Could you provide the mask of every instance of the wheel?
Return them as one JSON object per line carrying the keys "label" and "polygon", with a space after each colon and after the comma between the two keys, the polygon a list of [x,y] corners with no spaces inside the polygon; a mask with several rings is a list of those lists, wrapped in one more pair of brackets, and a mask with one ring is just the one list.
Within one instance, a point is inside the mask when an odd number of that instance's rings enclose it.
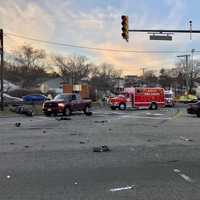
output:
{"label": "wheel", "polygon": [[197,117],[200,117],[200,112],[197,112]]}
{"label": "wheel", "polygon": [[45,114],[45,116],[50,117],[51,115],[51,113],[47,112],[43,114]]}
{"label": "wheel", "polygon": [[157,110],[158,108],[157,104],[156,103],[152,103],[150,107],[151,110]]}
{"label": "wheel", "polygon": [[111,107],[112,110],[116,110],[116,107],[112,106]]}
{"label": "wheel", "polygon": [[119,110],[126,110],[126,104],[125,103],[121,103],[120,105],[119,103]]}
{"label": "wheel", "polygon": [[83,111],[85,113],[83,114],[88,114],[90,111],[89,106],[86,106]]}
{"label": "wheel", "polygon": [[64,115],[66,116],[70,116],[71,115],[71,111],[70,108],[66,107],[64,110]]}

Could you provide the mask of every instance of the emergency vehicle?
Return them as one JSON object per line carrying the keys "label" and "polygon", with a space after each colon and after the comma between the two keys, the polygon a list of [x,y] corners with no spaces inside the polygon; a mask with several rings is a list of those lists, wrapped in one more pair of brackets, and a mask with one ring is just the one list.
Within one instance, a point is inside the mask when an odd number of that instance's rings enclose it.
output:
{"label": "emergency vehicle", "polygon": [[162,107],[165,107],[165,96],[164,89],[162,88],[125,88],[123,93],[115,97],[110,99],[110,106],[112,110],[116,110],[117,108],[120,110],[126,110],[126,108],[132,108],[141,109],[145,108],[155,110]]}

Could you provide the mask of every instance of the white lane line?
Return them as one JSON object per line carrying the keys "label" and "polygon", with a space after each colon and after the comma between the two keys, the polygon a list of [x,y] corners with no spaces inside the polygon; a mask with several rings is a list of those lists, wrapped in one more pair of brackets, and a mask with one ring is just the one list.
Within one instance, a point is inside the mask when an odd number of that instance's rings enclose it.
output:
{"label": "white lane line", "polygon": [[114,188],[110,189],[111,192],[115,192],[120,191],[133,189],[135,186],[136,185],[131,185],[133,186],[128,186],[124,187]]}
{"label": "white lane line", "polygon": [[192,182],[192,179],[188,176],[184,174],[180,174],[180,175],[185,181]]}
{"label": "white lane line", "polygon": [[165,114],[157,113],[151,113],[147,112],[146,115],[157,116],[163,116]]}
{"label": "white lane line", "polygon": [[143,116],[133,116],[126,115],[119,117],[115,118],[115,119],[130,118],[143,119],[147,119],[162,120],[170,120],[173,118],[169,117],[157,117]]}
{"label": "white lane line", "polygon": [[188,176],[180,172],[182,171],[178,169],[174,169],[173,171],[182,178],[186,181],[191,183],[192,182],[194,181]]}

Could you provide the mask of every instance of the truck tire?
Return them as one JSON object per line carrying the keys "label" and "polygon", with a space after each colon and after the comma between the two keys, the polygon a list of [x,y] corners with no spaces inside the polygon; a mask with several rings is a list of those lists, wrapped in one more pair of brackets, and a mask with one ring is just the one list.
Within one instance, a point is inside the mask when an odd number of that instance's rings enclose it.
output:
{"label": "truck tire", "polygon": [[43,113],[46,115],[44,116],[50,117],[52,115],[50,114],[52,113],[48,112]]}
{"label": "truck tire", "polygon": [[126,110],[126,104],[124,103],[120,103],[119,106],[119,110]]}
{"label": "truck tire", "polygon": [[151,104],[150,109],[153,110],[157,110],[158,108],[157,104],[154,102],[152,103]]}
{"label": "truck tire", "polygon": [[89,112],[90,114],[90,111],[89,106],[86,106],[83,111],[85,115],[86,113],[86,116]]}
{"label": "truck tire", "polygon": [[200,118],[200,112],[197,112],[197,117]]}
{"label": "truck tire", "polygon": [[71,111],[69,107],[67,107],[64,109],[64,113],[62,113],[66,116],[70,116],[71,115]]}

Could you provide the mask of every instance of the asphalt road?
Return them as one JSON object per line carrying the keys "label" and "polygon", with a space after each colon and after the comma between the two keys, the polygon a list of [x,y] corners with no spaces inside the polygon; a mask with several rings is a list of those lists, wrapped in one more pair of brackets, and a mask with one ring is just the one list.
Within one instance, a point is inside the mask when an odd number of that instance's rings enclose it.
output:
{"label": "asphalt road", "polygon": [[[127,111],[123,112],[104,109],[94,110],[93,116],[87,117],[79,113],[71,116],[71,120],[57,120],[53,117],[49,118],[42,116],[30,118],[25,117],[11,118],[0,118],[0,199],[27,200],[27,199],[54,200],[98,200],[111,199],[119,200],[124,199],[151,200],[200,200],[200,148],[199,119],[194,116],[187,115],[184,108],[180,106],[177,108],[167,108],[162,110],[152,111],[147,110],[137,111]],[[98,153],[93,152],[93,147],[100,145],[108,145],[111,151]],[[21,122],[20,128],[15,126],[15,122]]]}

